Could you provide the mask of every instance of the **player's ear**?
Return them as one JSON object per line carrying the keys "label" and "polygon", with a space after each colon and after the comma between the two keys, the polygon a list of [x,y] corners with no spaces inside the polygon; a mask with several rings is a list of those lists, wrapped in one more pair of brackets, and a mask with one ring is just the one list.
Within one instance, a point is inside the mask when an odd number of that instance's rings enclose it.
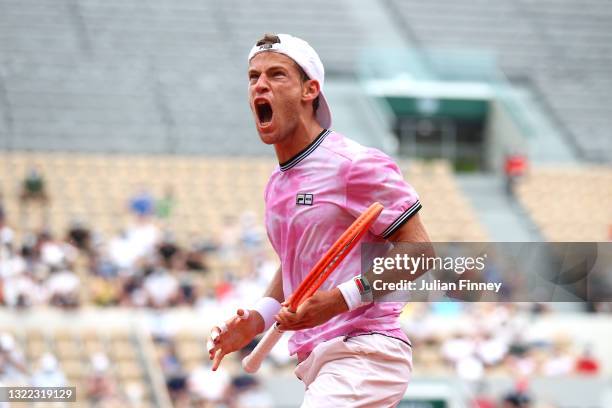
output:
{"label": "player's ear", "polygon": [[311,102],[319,96],[320,90],[320,85],[318,81],[314,80],[308,80],[303,83],[303,87],[302,96],[303,100],[307,102]]}

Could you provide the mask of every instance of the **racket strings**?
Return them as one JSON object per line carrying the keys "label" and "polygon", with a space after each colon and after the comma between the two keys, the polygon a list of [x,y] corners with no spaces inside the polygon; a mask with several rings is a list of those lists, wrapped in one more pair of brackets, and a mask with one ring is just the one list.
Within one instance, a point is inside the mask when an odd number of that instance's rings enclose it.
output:
{"label": "racket strings", "polygon": [[340,251],[321,272],[322,273],[315,277],[312,283],[307,291],[299,302],[300,304],[315,292],[324,282],[335,268],[344,258],[352,248],[354,246],[353,244],[357,239],[359,235],[355,235],[347,245],[343,247]]}
{"label": "racket strings", "polygon": [[[358,241],[365,233],[370,224],[376,219],[383,207],[377,208],[375,203],[368,211],[360,216],[334,245],[329,249],[327,253],[318,263],[302,283],[296,292],[295,300],[307,298],[308,291],[311,295],[343,259],[348,252]],[[314,291],[309,289],[314,287]]]}
{"label": "racket strings", "polygon": [[351,242],[353,243],[358,234],[354,234],[350,237],[350,241],[340,248],[338,249],[332,247],[311,272],[300,285],[292,297],[291,301],[292,311],[296,308],[318,288],[320,287],[327,277],[334,270],[336,266],[344,257],[342,256],[347,250],[352,248]]}

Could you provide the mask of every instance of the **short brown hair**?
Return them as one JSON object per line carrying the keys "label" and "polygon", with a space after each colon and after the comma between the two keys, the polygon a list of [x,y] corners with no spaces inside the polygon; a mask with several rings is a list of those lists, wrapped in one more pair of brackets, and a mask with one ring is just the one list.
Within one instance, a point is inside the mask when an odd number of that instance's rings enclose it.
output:
{"label": "short brown hair", "polygon": [[[257,41],[256,46],[260,46],[262,45],[280,43],[280,39],[276,34],[266,33],[262,38]],[[304,82],[310,79],[303,69],[294,61],[293,61],[299,72],[301,76],[302,82]],[[319,96],[312,101],[313,112],[316,113],[318,109],[319,105]]]}

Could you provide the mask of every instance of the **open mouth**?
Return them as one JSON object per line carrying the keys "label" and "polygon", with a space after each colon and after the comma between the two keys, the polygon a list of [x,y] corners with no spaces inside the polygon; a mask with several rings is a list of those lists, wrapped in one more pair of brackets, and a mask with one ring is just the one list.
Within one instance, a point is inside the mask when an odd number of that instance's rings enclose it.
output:
{"label": "open mouth", "polygon": [[272,120],[273,115],[273,111],[269,102],[263,101],[256,103],[255,107],[260,124],[260,125],[265,126],[269,124]]}

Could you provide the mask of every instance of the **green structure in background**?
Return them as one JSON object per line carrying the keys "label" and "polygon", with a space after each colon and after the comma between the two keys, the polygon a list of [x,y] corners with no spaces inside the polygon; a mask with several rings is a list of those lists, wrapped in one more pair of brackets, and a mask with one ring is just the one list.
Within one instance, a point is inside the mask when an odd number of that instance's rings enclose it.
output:
{"label": "green structure in background", "polygon": [[485,121],[489,110],[489,101],[484,99],[439,98],[426,98],[393,96],[383,97],[395,115],[407,117],[448,118],[463,120]]}
{"label": "green structure in background", "polygon": [[532,132],[526,112],[516,97],[511,85],[497,66],[494,54],[485,51],[390,49],[369,49],[364,52],[359,68],[359,77],[367,92],[374,97],[389,114],[394,132],[397,136],[400,144],[399,152],[403,155],[425,158],[443,158],[451,160],[458,170],[476,170],[491,167],[491,163],[487,162],[492,139],[490,123],[494,103],[506,112],[523,139],[529,138]]}

